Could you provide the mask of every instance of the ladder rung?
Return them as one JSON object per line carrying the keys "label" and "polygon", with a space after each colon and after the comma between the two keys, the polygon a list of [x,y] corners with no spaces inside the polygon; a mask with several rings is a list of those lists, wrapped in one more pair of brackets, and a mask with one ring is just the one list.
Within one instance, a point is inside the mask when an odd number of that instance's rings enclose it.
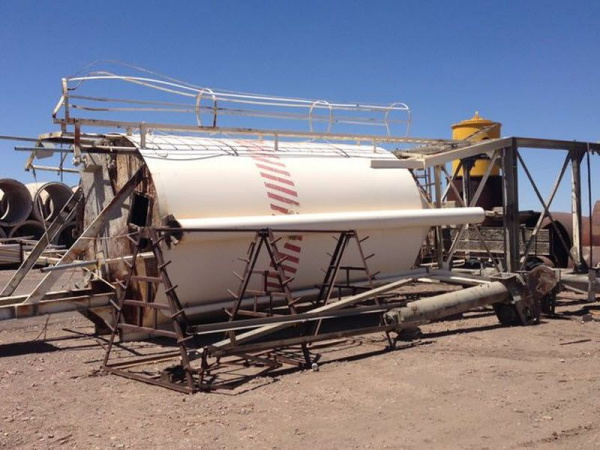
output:
{"label": "ladder rung", "polygon": [[182,309],[178,311],[171,315],[170,316],[171,319],[174,319],[184,314],[184,309]]}
{"label": "ladder rung", "polygon": [[163,282],[162,278],[158,277],[145,276],[137,275],[132,275],[130,279],[133,280],[150,282],[155,283],[161,283]]}
{"label": "ladder rung", "polygon": [[184,339],[179,339],[177,340],[177,344],[180,345],[186,342],[195,338],[195,336],[194,335],[190,335],[183,338]]}
{"label": "ladder rung", "polygon": [[243,281],[244,278],[240,275],[234,271],[233,273],[235,277],[239,279],[241,281]]}
{"label": "ladder rung", "polygon": [[237,300],[238,299],[238,295],[229,289],[227,289],[227,291],[233,298]]}
{"label": "ladder rung", "polygon": [[120,305],[115,302],[111,299],[109,301],[114,308],[119,312],[120,312],[122,308],[121,307]]}
{"label": "ladder rung", "polygon": [[147,333],[153,335],[172,338],[177,340],[177,333],[165,330],[161,330],[147,327],[143,327],[130,324],[120,323],[117,327],[124,330],[134,331],[138,331],[143,333]]}
{"label": "ladder rung", "polygon": [[124,305],[140,307],[156,309],[161,310],[170,310],[170,306],[158,303],[151,303],[137,300],[129,299],[125,299],[123,303],[124,303]]}
{"label": "ladder rung", "polygon": [[291,277],[287,279],[282,282],[282,286],[286,286],[295,279],[295,277]]}
{"label": "ladder rung", "polygon": [[164,263],[159,266],[158,267],[159,270],[162,271],[170,264],[171,264],[171,260]]}
{"label": "ladder rung", "polygon": [[298,297],[294,299],[289,303],[290,306],[294,306],[297,303],[302,299],[302,297]]}
{"label": "ladder rung", "polygon": [[166,289],[165,292],[167,294],[169,294],[175,290],[178,286],[179,285],[173,285],[175,286],[171,286],[171,287]]}
{"label": "ladder rung", "polygon": [[153,248],[155,248],[159,247],[160,243],[165,239],[167,235],[162,235],[152,243]]}
{"label": "ladder rung", "polygon": [[255,295],[266,295],[267,293],[266,291],[262,290],[250,289],[245,290],[246,294]]}
{"label": "ladder rung", "polygon": [[288,256],[284,256],[284,257],[280,259],[277,261],[276,262],[277,265],[279,265],[283,262],[284,262],[290,258]]}

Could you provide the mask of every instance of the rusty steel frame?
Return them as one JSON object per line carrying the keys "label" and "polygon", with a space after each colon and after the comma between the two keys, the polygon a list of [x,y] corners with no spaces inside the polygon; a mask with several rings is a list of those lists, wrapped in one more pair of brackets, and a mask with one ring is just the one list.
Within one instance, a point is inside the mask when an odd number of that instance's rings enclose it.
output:
{"label": "rusty steel frame", "polygon": [[[315,309],[300,313],[296,308],[297,299],[293,298],[290,286],[292,279],[286,277],[281,265],[285,260],[278,251],[276,233],[281,230],[270,229],[244,230],[255,235],[249,247],[244,274],[239,276],[240,284],[236,293],[231,292],[235,302],[229,313],[228,322],[204,325],[191,325],[187,318],[168,275],[167,267],[170,261],[165,261],[160,247],[174,233],[213,232],[240,231],[229,229],[201,230],[165,227],[151,228],[138,228],[136,239],[130,238],[134,244],[134,253],[125,278],[117,282],[117,301],[113,301],[114,321],[110,327],[112,332],[105,354],[103,368],[108,372],[187,393],[216,388],[204,378],[220,363],[220,358],[226,354],[251,359],[255,357],[252,352],[258,351],[247,345],[239,347],[235,332],[267,325],[283,326],[302,325],[299,329],[300,336],[284,339],[270,339],[257,345],[260,351],[269,349],[273,350],[292,345],[300,345],[305,359],[304,365],[311,365],[311,357],[307,344],[335,338],[380,331],[386,334],[391,346],[395,345],[388,333],[394,328],[382,322],[383,313],[400,303],[382,304],[377,297],[390,289],[373,288],[374,275],[369,271],[366,261],[371,255],[365,256],[360,245],[362,241],[354,230],[293,230],[297,234],[314,233],[338,233],[336,248],[320,289]],[[179,358],[184,379],[180,382],[143,375],[125,369],[158,361],[153,357],[143,357],[124,363],[112,363],[110,359],[111,352],[117,336],[122,331],[137,331],[150,335],[174,339],[180,351],[170,355]],[[238,319],[244,315],[240,305],[249,291],[248,287],[251,276],[264,273],[255,269],[262,249],[267,252],[272,272],[276,273],[279,285],[286,300],[287,314],[281,314],[250,315],[251,319]],[[362,268],[368,281],[367,292],[355,295],[359,300],[328,304],[340,270],[359,268],[342,266],[344,252],[351,240],[355,241],[364,264]],[[142,300],[126,299],[130,283],[148,278],[136,275],[136,258],[143,245],[150,245],[155,256],[160,280],[152,278],[154,282],[163,283],[169,306],[153,303],[156,290],[152,290],[152,298]],[[123,309],[129,306],[144,309],[166,309],[172,320],[174,331],[147,327],[124,322]],[[375,314],[381,318],[379,326],[362,329],[352,329],[323,334],[319,332],[321,322],[328,319]],[[227,332],[229,345],[205,345],[198,350],[197,336],[219,332]],[[348,306],[374,299],[377,305],[340,310],[338,303]],[[396,287],[426,273],[417,270],[413,277],[391,284]],[[273,361],[272,365],[260,373],[266,373],[280,366],[279,362]],[[250,294],[265,296],[275,293],[266,290]],[[199,368],[192,367],[191,361],[201,359]],[[346,282],[344,288],[359,289]],[[161,361],[171,358],[162,355],[157,358]],[[317,325],[311,328],[306,326],[312,323]],[[209,362],[209,358],[218,358],[213,362]],[[246,337],[239,344],[248,342]]]}
{"label": "rusty steel frame", "polygon": [[[533,138],[511,137],[489,140],[473,143],[466,141],[455,144],[448,149],[435,153],[419,152],[419,148],[399,153],[400,160],[371,160],[371,167],[377,169],[405,168],[412,172],[417,169],[434,169],[435,199],[427,202],[432,206],[441,207],[451,190],[455,193],[459,203],[464,206],[470,203],[459,195],[454,183],[461,168],[468,174],[468,160],[482,155],[486,155],[496,160],[501,159],[502,173],[504,224],[504,248],[503,267],[499,266],[484,242],[480,242],[496,268],[504,272],[515,273],[522,269],[526,259],[530,254],[532,246],[545,218],[549,218],[551,224],[574,267],[577,272],[586,272],[589,264],[583,259],[582,244],[582,196],[581,164],[585,155],[600,154],[600,144],[596,143]],[[547,201],[543,198],[531,173],[520,152],[521,148],[568,151],[567,155]],[[518,170],[520,166],[523,170],[541,205],[542,211],[523,252],[520,251],[519,233]],[[558,229],[549,209],[562,180],[565,172],[570,164],[572,173],[571,188],[573,227],[573,244],[570,249]],[[441,234],[441,227],[436,228],[437,266],[448,270],[459,239],[468,225],[463,225],[446,255],[442,245]],[[458,159],[458,164],[451,176],[448,172],[445,164]],[[475,194],[471,199],[477,198],[477,193],[482,189],[489,176],[488,170]],[[444,175],[447,184],[442,193],[442,174]],[[475,225],[479,240],[481,241],[481,227]],[[592,176],[588,173],[588,192],[591,188]]]}

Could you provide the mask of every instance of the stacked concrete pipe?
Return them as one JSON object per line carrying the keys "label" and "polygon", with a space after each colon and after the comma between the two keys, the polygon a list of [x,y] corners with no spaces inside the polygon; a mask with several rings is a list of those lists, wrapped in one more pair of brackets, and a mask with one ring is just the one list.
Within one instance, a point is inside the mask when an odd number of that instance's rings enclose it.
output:
{"label": "stacked concrete pipe", "polygon": [[[66,184],[58,182],[34,183],[26,185],[14,179],[0,179],[0,226],[2,230],[1,236],[13,238],[22,237],[30,237],[34,240],[39,239],[61,210],[68,201],[73,193],[72,189]],[[74,223],[69,223],[54,241],[60,245],[71,246],[75,227]]]}
{"label": "stacked concrete pipe", "polygon": [[5,227],[14,227],[27,220],[33,209],[32,201],[32,197],[27,187],[18,181],[13,179],[0,179],[0,193],[1,197],[0,218],[0,226]]}
{"label": "stacked concrete pipe", "polygon": [[46,183],[38,183],[28,184],[27,186],[32,196],[33,203],[32,216],[31,218],[45,223],[49,225],[57,216],[60,211],[69,200],[73,193],[72,189],[66,184],[59,182],[48,182]]}

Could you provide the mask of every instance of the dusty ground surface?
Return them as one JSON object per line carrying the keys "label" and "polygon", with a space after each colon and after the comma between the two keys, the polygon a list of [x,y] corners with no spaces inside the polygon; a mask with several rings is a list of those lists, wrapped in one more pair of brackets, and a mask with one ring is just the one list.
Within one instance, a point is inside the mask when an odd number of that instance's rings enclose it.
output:
{"label": "dusty ground surface", "polygon": [[90,324],[75,314],[52,315],[44,337],[45,318],[0,323],[0,448],[152,448],[199,449],[259,448],[280,449],[295,448],[334,449],[340,448],[463,449],[600,449],[600,321],[581,322],[582,307],[596,312],[597,305],[572,304],[559,307],[563,319],[545,319],[540,326],[507,328],[498,326],[495,316],[486,311],[469,314],[463,319],[426,326],[419,345],[384,353],[385,340],[379,335],[348,341],[324,350],[319,371],[298,371],[278,377],[259,379],[234,391],[189,396],[98,372],[104,352],[94,338],[75,335],[92,331]]}

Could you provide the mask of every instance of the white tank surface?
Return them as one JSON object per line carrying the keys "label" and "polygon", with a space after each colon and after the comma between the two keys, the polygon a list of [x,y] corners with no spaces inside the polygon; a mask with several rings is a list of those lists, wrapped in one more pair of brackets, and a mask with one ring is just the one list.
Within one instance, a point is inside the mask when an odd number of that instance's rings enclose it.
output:
{"label": "white tank surface", "polygon": [[[406,169],[378,170],[370,167],[371,158],[396,158],[390,152],[372,146],[322,143],[200,138],[147,135],[143,150],[136,135],[127,137],[139,149],[149,169],[156,191],[155,207],[160,217],[173,216],[182,227],[218,227],[255,229],[268,226],[275,228],[356,230],[361,238],[370,237],[362,244],[365,254],[375,254],[369,261],[369,269],[384,276],[409,269],[414,263],[427,232],[434,225],[482,221],[485,213],[479,208],[427,210],[412,176]],[[221,233],[185,233],[178,243],[165,250],[165,259],[172,261],[168,270],[181,301],[191,315],[221,310],[234,304],[228,290],[236,291],[239,282],[232,272],[242,273],[245,264],[238,259],[244,257],[254,234],[241,232],[226,236]],[[313,234],[284,233],[278,247],[288,258],[285,263],[286,276],[295,277],[291,285],[298,291],[312,288],[321,283],[335,243],[331,233]],[[359,265],[357,249],[351,244],[343,261],[345,265]],[[364,278],[364,274],[357,272],[354,279]],[[260,287],[257,276],[254,288]],[[157,301],[166,302],[160,295]]]}

